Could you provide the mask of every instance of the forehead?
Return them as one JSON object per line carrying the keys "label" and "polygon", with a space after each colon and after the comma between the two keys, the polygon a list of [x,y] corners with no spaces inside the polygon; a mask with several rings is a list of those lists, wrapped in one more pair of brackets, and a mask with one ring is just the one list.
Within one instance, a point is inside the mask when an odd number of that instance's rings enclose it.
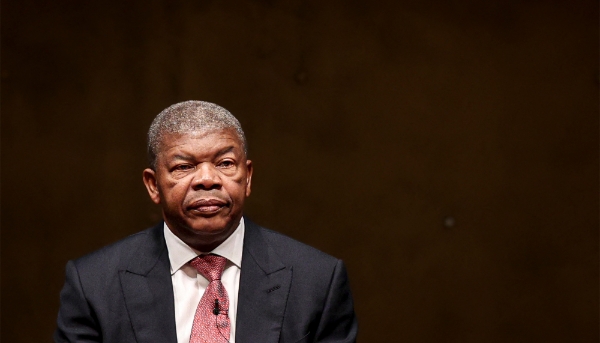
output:
{"label": "forehead", "polygon": [[231,147],[234,149],[239,149],[243,154],[242,142],[234,129],[221,129],[201,130],[179,133],[166,133],[161,136],[159,147],[159,153],[167,153],[174,150],[192,150],[196,153],[209,153],[214,150],[219,150],[225,147]]}

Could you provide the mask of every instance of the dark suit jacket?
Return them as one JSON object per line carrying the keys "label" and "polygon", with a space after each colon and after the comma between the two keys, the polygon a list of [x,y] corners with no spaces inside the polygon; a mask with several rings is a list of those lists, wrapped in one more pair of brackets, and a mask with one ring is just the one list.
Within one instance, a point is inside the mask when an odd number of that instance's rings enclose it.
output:
{"label": "dark suit jacket", "polygon": [[[357,325],[345,267],[341,261],[285,236],[261,227],[246,219],[246,224],[239,289],[236,329],[236,343],[300,342],[352,342],[356,340]],[[56,342],[101,342],[176,343],[174,300],[168,255],[162,223],[153,228],[143,231],[74,261],[69,261],[66,268],[66,281],[60,296],[61,304],[54,338]]]}

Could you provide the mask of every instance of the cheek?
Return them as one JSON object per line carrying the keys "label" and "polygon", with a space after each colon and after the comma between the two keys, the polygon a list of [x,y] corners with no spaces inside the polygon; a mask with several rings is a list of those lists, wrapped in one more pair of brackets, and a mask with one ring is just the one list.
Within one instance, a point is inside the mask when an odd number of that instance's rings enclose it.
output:
{"label": "cheek", "polygon": [[236,199],[244,198],[246,190],[246,185],[244,181],[244,179],[237,179],[235,180],[231,180],[225,185],[224,185],[227,193],[228,193],[231,198]]}
{"label": "cheek", "polygon": [[185,198],[186,194],[187,186],[183,183],[166,181],[160,188],[161,198],[169,204],[177,205]]}

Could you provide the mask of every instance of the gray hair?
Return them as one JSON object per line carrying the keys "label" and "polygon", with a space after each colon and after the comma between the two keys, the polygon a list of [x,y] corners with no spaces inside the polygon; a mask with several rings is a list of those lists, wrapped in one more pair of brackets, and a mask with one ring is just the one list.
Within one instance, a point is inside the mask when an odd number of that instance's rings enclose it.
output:
{"label": "gray hair", "polygon": [[224,108],[212,103],[201,101],[185,101],[170,106],[157,115],[150,126],[148,133],[148,140],[147,145],[149,162],[152,169],[156,169],[156,159],[160,149],[160,145],[165,135],[170,134],[177,134],[220,129],[233,129],[242,143],[245,155],[247,155],[247,143],[244,133],[238,120],[228,111]]}

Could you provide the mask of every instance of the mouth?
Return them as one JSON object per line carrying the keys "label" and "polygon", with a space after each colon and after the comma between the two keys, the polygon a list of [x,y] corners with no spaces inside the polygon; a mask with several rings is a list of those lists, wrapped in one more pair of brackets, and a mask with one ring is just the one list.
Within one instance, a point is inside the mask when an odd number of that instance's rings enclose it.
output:
{"label": "mouth", "polygon": [[205,198],[203,199],[199,199],[194,201],[189,205],[187,207],[188,210],[192,212],[205,215],[212,214],[216,213],[220,211],[228,205],[227,202],[220,199],[212,198]]}

